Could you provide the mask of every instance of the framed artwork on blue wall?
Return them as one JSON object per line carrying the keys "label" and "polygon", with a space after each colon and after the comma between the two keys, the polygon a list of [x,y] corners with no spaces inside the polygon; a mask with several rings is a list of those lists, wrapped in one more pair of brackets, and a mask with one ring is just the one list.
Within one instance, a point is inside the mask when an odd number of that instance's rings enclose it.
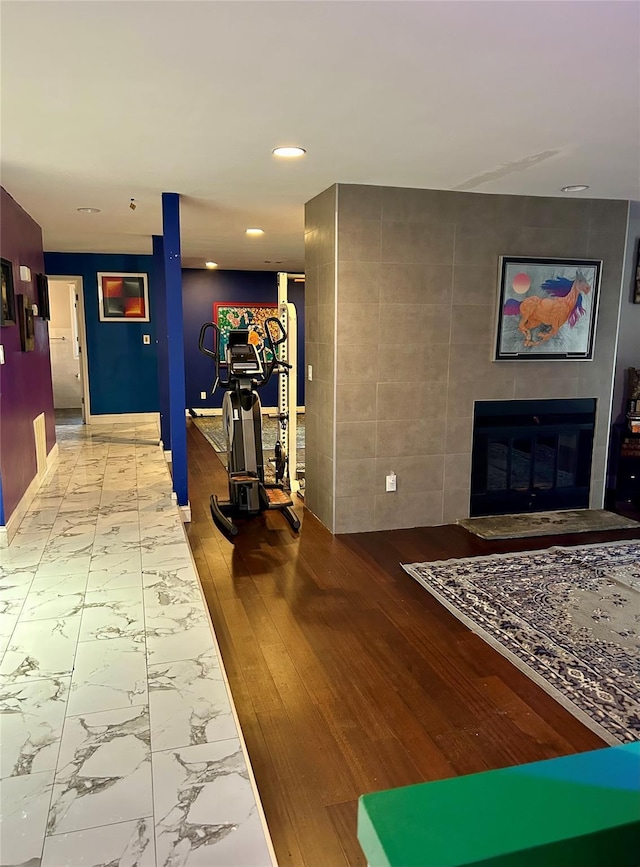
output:
{"label": "framed artwork on blue wall", "polygon": [[99,308],[99,320],[105,322],[125,322],[132,321],[145,322],[149,321],[148,282],[146,273],[97,272]]}
{"label": "framed artwork on blue wall", "polygon": [[[220,302],[215,302],[213,306],[214,320],[220,330],[220,344],[219,348],[221,360],[225,358],[226,349],[229,331],[235,329],[248,329],[250,333],[249,342],[254,344],[259,352],[262,352],[264,344],[264,331],[266,319],[278,315],[278,305],[273,303],[247,304],[239,304]],[[265,357],[268,363],[272,358],[271,350],[267,348]]]}

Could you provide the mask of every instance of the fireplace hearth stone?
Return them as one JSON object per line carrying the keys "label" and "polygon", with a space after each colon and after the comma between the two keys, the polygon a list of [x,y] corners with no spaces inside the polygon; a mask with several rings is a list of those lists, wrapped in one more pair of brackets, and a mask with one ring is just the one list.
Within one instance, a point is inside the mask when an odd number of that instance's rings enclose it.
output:
{"label": "fireplace hearth stone", "polygon": [[491,540],[517,538],[624,529],[640,530],[640,523],[624,516],[604,510],[569,510],[490,516],[462,519],[456,523],[483,539]]}

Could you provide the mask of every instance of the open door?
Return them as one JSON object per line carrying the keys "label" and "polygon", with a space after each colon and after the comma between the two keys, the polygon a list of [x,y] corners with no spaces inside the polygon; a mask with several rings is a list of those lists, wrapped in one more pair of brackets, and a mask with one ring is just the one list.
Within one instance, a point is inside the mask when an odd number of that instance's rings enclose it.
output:
{"label": "open door", "polygon": [[48,277],[50,310],[49,335],[54,401],[54,408],[58,416],[73,418],[86,423],[89,414],[88,397],[88,383],[85,344],[84,311],[82,301],[82,279],[78,277],[55,277]]}

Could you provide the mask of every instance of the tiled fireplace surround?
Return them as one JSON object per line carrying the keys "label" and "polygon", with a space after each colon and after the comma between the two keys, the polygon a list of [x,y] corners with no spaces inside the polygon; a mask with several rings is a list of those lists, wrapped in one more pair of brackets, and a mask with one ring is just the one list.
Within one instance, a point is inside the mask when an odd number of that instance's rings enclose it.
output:
{"label": "tiled fireplace surround", "polygon": [[[617,326],[629,203],[623,201],[513,196],[338,184],[307,203],[305,233],[305,318],[307,363],[313,366],[313,380],[306,383],[306,505],[335,533],[445,524],[468,515],[473,407],[476,400],[595,397],[598,405],[592,469],[591,506],[602,506]],[[603,265],[594,357],[591,362],[491,362],[499,255],[601,258]],[[398,492],[385,494],[384,476],[393,470],[397,475]]]}

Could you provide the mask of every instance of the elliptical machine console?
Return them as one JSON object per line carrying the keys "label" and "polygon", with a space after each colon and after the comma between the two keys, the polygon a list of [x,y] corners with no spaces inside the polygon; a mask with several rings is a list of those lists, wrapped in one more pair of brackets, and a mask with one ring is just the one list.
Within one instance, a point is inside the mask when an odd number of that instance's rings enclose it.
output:
{"label": "elliptical machine console", "polygon": [[[220,358],[221,335],[219,327],[213,322],[203,323],[199,338],[199,350],[214,360],[216,376],[212,392],[219,386],[226,388],[222,405],[223,424],[227,445],[229,496],[227,500],[221,500],[213,493],[210,499],[212,516],[217,525],[232,536],[238,535],[238,528],[232,519],[236,517],[249,517],[268,510],[280,510],[295,531],[299,530],[300,522],[292,508],[293,502],[281,483],[265,483],[262,441],[262,413],[258,390],[266,385],[274,373],[285,376],[289,373],[290,365],[278,360],[276,349],[287,337],[284,327],[277,317],[269,317],[264,324],[264,339],[261,353],[252,341],[252,332],[246,329],[229,330],[224,360]],[[209,329],[213,335],[213,349],[205,347],[204,342]],[[278,338],[273,340],[271,327],[278,328]],[[266,348],[271,351],[272,360],[266,361]],[[220,376],[223,367],[225,378]]]}

